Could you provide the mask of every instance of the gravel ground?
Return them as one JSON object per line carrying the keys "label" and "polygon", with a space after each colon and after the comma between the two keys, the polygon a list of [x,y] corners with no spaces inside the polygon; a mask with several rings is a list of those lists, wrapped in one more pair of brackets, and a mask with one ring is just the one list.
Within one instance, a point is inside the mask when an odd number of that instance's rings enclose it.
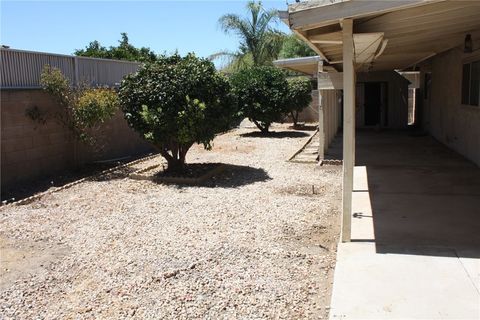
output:
{"label": "gravel ground", "polygon": [[[0,244],[2,255],[0,294],[0,319],[91,319],[95,318],[234,319],[318,319],[327,317],[338,236],[341,193],[341,167],[316,167],[311,164],[296,164],[285,161],[300,148],[312,132],[293,131],[279,125],[274,128],[278,133],[266,138],[250,134],[252,128],[237,129],[216,138],[212,152],[196,146],[189,153],[187,162],[222,162],[232,166],[202,187],[166,185],[128,179],[121,173],[82,183],[23,206],[11,206],[0,209]],[[139,164],[134,168],[146,167],[162,160],[155,159]]]}

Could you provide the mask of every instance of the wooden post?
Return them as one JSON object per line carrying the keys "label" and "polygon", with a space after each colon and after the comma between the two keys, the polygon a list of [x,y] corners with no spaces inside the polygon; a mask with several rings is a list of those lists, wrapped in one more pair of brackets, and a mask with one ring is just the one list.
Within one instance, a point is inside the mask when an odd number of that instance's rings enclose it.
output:
{"label": "wooden post", "polygon": [[353,21],[350,19],[345,19],[342,24],[343,48],[343,77],[344,99],[343,144],[343,191],[342,212],[343,216],[342,223],[342,242],[348,242],[351,240],[351,227],[352,205],[353,179],[353,174],[355,159],[355,80],[354,57],[353,28]]}
{"label": "wooden post", "polygon": [[323,61],[319,61],[318,63],[317,80],[318,86],[317,84],[318,96],[318,109],[319,117],[318,121],[319,135],[319,146],[318,148],[319,162],[323,161],[324,157],[325,141],[324,115],[323,101],[322,96],[322,91],[320,88],[320,73],[323,72]]}

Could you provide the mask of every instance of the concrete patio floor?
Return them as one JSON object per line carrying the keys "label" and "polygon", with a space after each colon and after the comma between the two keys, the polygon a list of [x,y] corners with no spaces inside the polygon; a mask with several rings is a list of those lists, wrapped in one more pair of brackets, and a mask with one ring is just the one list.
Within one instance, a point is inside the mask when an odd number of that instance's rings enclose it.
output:
{"label": "concrete patio floor", "polygon": [[[480,169],[430,137],[411,137],[405,132],[385,132],[361,131],[357,134],[357,147],[354,183],[352,229],[352,242],[339,244],[330,312],[330,319],[480,319]],[[341,143],[333,143],[334,148],[341,148]],[[338,154],[338,150],[331,150],[329,154]]]}

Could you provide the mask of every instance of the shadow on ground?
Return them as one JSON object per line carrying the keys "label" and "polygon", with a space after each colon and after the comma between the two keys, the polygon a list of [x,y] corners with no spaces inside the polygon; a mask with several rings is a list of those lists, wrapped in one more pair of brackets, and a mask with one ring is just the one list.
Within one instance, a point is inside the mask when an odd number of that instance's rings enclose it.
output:
{"label": "shadow on ground", "polygon": [[120,168],[112,172],[101,175],[97,175],[101,172],[123,164],[127,162],[133,161],[149,155],[150,154],[141,154],[134,157],[127,158],[123,161],[118,161],[105,163],[87,164],[75,170],[68,170],[52,175],[40,178],[32,181],[21,183],[9,188],[2,188],[1,196],[1,200],[8,203],[18,201],[27,198],[36,194],[48,191],[51,188],[61,187],[67,184],[86,178],[90,181],[106,181],[125,178],[134,171],[133,168],[128,167]]}
{"label": "shadow on ground", "polygon": [[378,253],[387,253],[447,256],[455,255],[466,258],[480,258],[480,171],[477,166],[428,136],[411,137],[406,131],[387,131],[383,132],[365,131],[357,133],[356,167],[362,167],[366,175],[366,186],[359,187],[353,192],[359,196],[368,192],[367,198],[370,202],[372,214],[355,213],[352,220],[363,219],[373,219],[374,239]]}
{"label": "shadow on ground", "polygon": [[178,186],[178,188],[200,187],[217,188],[235,188],[254,183],[259,182],[267,181],[272,179],[265,170],[261,168],[257,168],[246,166],[242,166],[229,164],[225,164],[226,168],[222,172],[217,174],[200,184],[196,185],[176,184],[172,184]]}
{"label": "shadow on ground", "polygon": [[293,125],[289,127],[289,129],[303,131],[315,131],[319,128],[318,127],[317,125],[311,125],[295,126]]}
{"label": "shadow on ground", "polygon": [[305,132],[299,131],[281,131],[277,132],[273,131],[266,134],[258,131],[254,131],[252,132],[251,132],[240,134],[241,137],[245,137],[264,138],[298,138],[305,137],[309,136],[309,134]]}
{"label": "shadow on ground", "polygon": [[107,181],[121,179],[128,177],[128,175],[134,172],[135,170],[134,168],[130,167],[126,167],[118,168],[111,172],[99,175],[95,175],[88,179],[90,181],[96,181],[100,182],[103,181]]}

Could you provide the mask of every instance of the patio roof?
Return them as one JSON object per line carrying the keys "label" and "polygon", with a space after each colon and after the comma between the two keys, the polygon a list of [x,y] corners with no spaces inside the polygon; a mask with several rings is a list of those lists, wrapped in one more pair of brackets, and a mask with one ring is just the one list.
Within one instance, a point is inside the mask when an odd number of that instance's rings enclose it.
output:
{"label": "patio roof", "polygon": [[318,69],[318,63],[323,60],[318,56],[312,56],[310,57],[304,57],[296,58],[282,59],[274,61],[273,62],[274,65],[281,68],[305,74],[307,75],[316,76]]}
{"label": "patio roof", "polygon": [[343,57],[342,52],[342,24],[345,19],[352,19],[356,68],[363,64],[365,70],[404,70],[415,66],[419,63],[439,53],[460,45],[464,42],[466,34],[471,34],[474,40],[480,38],[480,1],[422,0],[394,0],[388,1],[368,0],[322,1],[309,1],[289,6],[289,11],[281,15],[282,19],[289,24],[290,28],[324,59],[326,63],[334,66],[337,70],[341,70]]}

